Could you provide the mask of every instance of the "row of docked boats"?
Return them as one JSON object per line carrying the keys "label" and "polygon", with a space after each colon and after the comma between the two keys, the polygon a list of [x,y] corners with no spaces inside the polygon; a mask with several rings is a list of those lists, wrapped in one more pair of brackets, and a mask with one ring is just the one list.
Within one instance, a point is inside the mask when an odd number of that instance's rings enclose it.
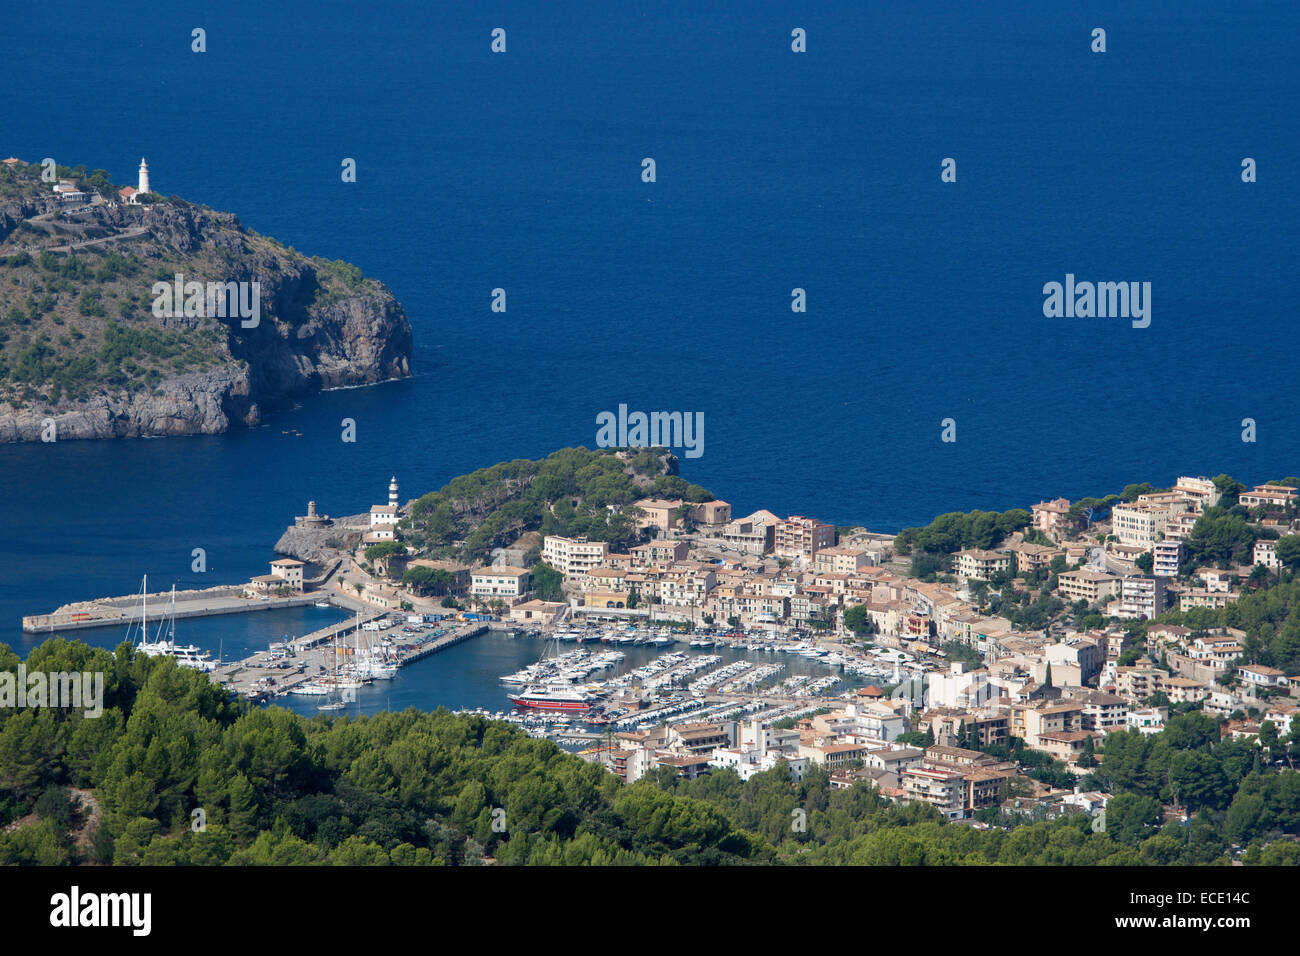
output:
{"label": "row of docked boats", "polygon": [[332,663],[331,673],[310,679],[294,686],[287,692],[297,695],[329,698],[317,708],[322,711],[339,711],[345,709],[347,703],[355,700],[356,691],[375,680],[390,680],[396,677],[401,665],[394,642],[385,638],[376,639],[362,628],[358,611],[357,624],[352,633],[352,644],[340,643],[340,634],[334,635],[330,656]]}
{"label": "row of docked boats", "polygon": [[[718,638],[708,633],[697,633],[689,636],[666,627],[652,628],[643,626],[609,627],[590,623],[584,626],[572,625],[560,628],[550,633],[549,638],[561,643],[579,643],[598,642],[607,644],[667,647],[680,643],[685,643],[694,648],[712,648],[718,643]],[[544,635],[539,628],[525,632],[528,636],[539,637]]]}

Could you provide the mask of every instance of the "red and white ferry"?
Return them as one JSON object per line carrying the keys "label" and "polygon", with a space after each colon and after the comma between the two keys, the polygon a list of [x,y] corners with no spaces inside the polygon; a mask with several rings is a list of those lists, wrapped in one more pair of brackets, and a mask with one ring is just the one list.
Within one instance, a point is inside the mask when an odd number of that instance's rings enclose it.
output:
{"label": "red and white ferry", "polygon": [[588,710],[592,705],[592,696],[580,689],[569,685],[547,684],[542,686],[530,685],[518,694],[509,694],[508,698],[518,707],[546,710]]}

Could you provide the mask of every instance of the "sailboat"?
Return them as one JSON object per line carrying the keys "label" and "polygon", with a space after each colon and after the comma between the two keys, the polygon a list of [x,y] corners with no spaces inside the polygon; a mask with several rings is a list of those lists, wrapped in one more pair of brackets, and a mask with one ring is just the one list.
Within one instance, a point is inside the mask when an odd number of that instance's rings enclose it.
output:
{"label": "sailboat", "polygon": [[334,675],[330,698],[326,703],[319,705],[317,709],[321,711],[342,711],[346,705],[339,695],[339,683],[337,669],[338,648],[336,634],[332,654]]}
{"label": "sailboat", "polygon": [[364,636],[360,623],[360,611],[358,611],[353,666],[353,672],[358,679],[377,679],[388,680],[396,677],[400,665],[396,662],[385,659],[381,647],[376,647]]}
{"label": "sailboat", "polygon": [[[147,574],[142,579],[141,599],[140,643],[136,646],[139,651],[149,657],[162,656],[172,657],[180,667],[210,673],[216,669],[217,663],[210,659],[210,654],[195,645],[178,646],[175,641],[175,586],[172,587],[170,618],[160,618],[154,641],[148,641],[147,624]],[[167,626],[167,638],[163,638],[163,627]]]}

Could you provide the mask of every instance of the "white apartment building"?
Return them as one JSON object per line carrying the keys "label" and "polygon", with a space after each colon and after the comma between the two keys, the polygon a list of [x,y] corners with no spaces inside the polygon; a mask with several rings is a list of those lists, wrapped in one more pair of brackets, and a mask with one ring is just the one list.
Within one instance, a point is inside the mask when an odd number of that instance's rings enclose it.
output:
{"label": "white apartment building", "polygon": [[686,569],[672,568],[660,579],[658,603],[666,606],[683,607],[703,607],[708,593],[716,584],[716,575],[711,568]]}
{"label": "white apartment building", "polygon": [[1150,548],[1164,536],[1169,517],[1169,509],[1149,502],[1115,504],[1111,512],[1112,532],[1121,544]]}
{"label": "white apartment building", "polygon": [[1253,564],[1273,569],[1279,568],[1281,564],[1276,552],[1276,541],[1265,539],[1255,541],[1253,553]]}
{"label": "white apartment building", "polygon": [[566,578],[583,576],[592,569],[598,567],[604,563],[608,555],[608,542],[589,542],[585,537],[575,538],[567,538],[553,535],[545,537],[543,544],[543,560],[553,568],[561,572]]}
{"label": "white apartment building", "polygon": [[1221,496],[1213,481],[1205,477],[1188,477],[1184,476],[1177,479],[1174,490],[1197,500],[1199,504],[1197,511],[1217,505]]}
{"label": "white apartment building", "polygon": [[911,768],[903,772],[901,782],[908,801],[923,802],[932,805],[952,821],[962,819],[965,814],[966,778],[962,773],[955,771],[921,768]]}
{"label": "white apartment building", "polygon": [[1137,730],[1145,735],[1153,735],[1162,732],[1168,712],[1167,708],[1161,707],[1150,707],[1130,711],[1127,718],[1128,729]]}
{"label": "white apartment building", "polygon": [[1248,492],[1242,492],[1239,496],[1239,504],[1248,507],[1262,507],[1283,508],[1297,498],[1297,489],[1289,486],[1267,484],[1258,486]]}
{"label": "white apartment building", "polygon": [[1117,575],[1085,568],[1061,573],[1058,577],[1058,591],[1071,601],[1084,600],[1095,604],[1106,600],[1116,595],[1119,591],[1121,578]]}
{"label": "white apartment building", "polygon": [[932,672],[926,675],[929,706],[959,709],[970,709],[978,707],[1002,695],[1000,688],[989,681],[989,673],[984,669],[970,670],[964,662],[951,663],[947,673],[940,671]]}
{"label": "white apartment building", "polygon": [[862,549],[843,547],[830,547],[818,550],[814,555],[814,569],[815,573],[850,574],[873,563],[871,553]]}
{"label": "white apartment building", "polygon": [[507,566],[478,568],[471,573],[471,592],[474,597],[485,600],[496,598],[512,601],[525,595],[529,588],[530,573],[527,569]]}
{"label": "white apartment building", "polygon": [[1007,553],[973,549],[957,552],[955,566],[958,575],[966,579],[987,581],[1000,573],[1011,572],[1011,555]]}
{"label": "white apartment building", "polygon": [[1153,574],[1159,577],[1175,577],[1179,572],[1183,555],[1183,544],[1177,540],[1166,540],[1155,543],[1152,550],[1153,558]]}

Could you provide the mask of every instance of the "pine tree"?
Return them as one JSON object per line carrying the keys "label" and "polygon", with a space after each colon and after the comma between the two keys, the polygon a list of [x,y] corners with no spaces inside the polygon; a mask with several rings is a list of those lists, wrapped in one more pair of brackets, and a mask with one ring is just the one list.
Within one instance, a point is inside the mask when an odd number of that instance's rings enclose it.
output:
{"label": "pine tree", "polygon": [[248,778],[242,774],[238,774],[230,781],[228,828],[238,841],[242,843],[249,841],[257,831],[258,806],[255,792]]}

